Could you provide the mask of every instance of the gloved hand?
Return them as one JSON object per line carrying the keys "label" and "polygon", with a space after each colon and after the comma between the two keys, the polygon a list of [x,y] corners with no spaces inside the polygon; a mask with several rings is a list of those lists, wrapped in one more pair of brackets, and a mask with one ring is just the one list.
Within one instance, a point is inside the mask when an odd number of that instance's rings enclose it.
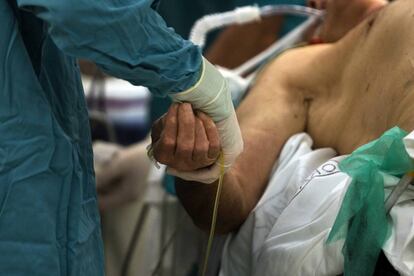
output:
{"label": "gloved hand", "polygon": [[101,211],[103,211],[118,207],[126,203],[138,200],[144,193],[147,186],[147,177],[151,163],[146,154],[146,145],[149,141],[146,141],[129,147],[123,148],[114,144],[101,142],[95,143],[93,147],[95,158],[95,169],[99,206]]}
{"label": "gloved hand", "polygon": [[[171,95],[172,99],[177,102],[187,102],[192,104],[194,110],[199,110],[207,114],[215,123],[218,130],[223,153],[225,170],[228,170],[243,150],[243,142],[235,111],[232,103],[230,91],[226,80],[213,65],[204,59],[203,62],[203,71],[199,82],[192,88],[184,92]],[[220,165],[216,162],[213,166],[205,169],[192,172],[182,172],[172,169],[167,170],[167,172],[186,180],[202,182],[203,183],[211,183],[219,178],[220,170]]]}

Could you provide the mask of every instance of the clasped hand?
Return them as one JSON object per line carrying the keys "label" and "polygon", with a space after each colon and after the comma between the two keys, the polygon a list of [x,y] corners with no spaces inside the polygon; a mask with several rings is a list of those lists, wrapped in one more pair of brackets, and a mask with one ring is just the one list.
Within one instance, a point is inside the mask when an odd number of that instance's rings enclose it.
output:
{"label": "clasped hand", "polygon": [[185,172],[189,172],[208,167],[215,163],[220,153],[220,141],[218,132],[215,123],[205,114],[199,111],[194,111],[190,103],[175,103],[170,108],[167,113],[153,124],[151,137],[154,157],[157,161],[177,171]]}

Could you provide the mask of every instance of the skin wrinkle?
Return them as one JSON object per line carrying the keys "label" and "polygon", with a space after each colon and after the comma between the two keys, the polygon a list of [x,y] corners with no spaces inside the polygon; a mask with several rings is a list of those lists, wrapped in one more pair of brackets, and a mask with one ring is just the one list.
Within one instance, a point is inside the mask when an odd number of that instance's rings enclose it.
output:
{"label": "skin wrinkle", "polygon": [[367,30],[366,35],[368,36],[370,33],[374,25],[376,18],[376,16],[375,16],[369,20],[367,26]]}

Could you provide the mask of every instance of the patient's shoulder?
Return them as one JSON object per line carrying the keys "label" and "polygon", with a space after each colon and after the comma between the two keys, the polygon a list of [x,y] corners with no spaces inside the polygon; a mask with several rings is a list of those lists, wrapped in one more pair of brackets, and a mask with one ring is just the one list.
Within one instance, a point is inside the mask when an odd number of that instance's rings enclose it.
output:
{"label": "patient's shoulder", "polygon": [[300,90],[312,98],[324,93],[324,87],[326,87],[329,80],[333,79],[333,75],[336,71],[336,64],[338,60],[336,57],[338,55],[334,44],[322,44],[318,45],[315,45],[296,48],[286,51],[271,62],[263,73],[274,82],[280,84],[284,84],[290,90]]}
{"label": "patient's shoulder", "polygon": [[314,45],[302,47],[294,48],[286,51],[273,60],[269,65],[269,68],[271,68],[279,73],[287,74],[292,75],[301,70],[308,70],[308,67],[317,63],[320,63],[320,59],[322,59],[328,47],[332,47],[328,44],[320,44],[318,45]]}

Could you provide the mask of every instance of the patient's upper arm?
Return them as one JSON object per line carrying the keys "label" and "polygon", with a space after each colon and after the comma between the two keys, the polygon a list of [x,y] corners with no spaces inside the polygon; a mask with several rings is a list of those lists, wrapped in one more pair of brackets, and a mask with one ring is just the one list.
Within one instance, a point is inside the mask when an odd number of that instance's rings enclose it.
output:
{"label": "patient's upper arm", "polygon": [[256,204],[268,182],[269,175],[281,149],[289,137],[298,132],[304,131],[305,127],[307,108],[306,98],[302,91],[290,85],[290,81],[294,78],[294,74],[286,63],[289,59],[290,52],[271,63],[261,74],[249,94],[237,110],[238,117],[245,145],[245,149],[232,169],[232,173],[236,174],[241,186],[245,193],[248,205],[252,208]]}
{"label": "patient's upper arm", "polygon": [[294,134],[305,131],[308,113],[308,106],[314,97],[322,96],[309,88],[315,87],[315,83],[323,81],[326,69],[321,62],[321,57],[325,57],[330,45],[319,45],[291,50],[283,54],[268,65],[259,76],[249,94],[237,110],[238,117],[245,145],[245,149],[232,170],[237,176],[240,186],[245,192],[247,202],[252,209],[259,199],[267,185],[271,170],[285,142]]}

